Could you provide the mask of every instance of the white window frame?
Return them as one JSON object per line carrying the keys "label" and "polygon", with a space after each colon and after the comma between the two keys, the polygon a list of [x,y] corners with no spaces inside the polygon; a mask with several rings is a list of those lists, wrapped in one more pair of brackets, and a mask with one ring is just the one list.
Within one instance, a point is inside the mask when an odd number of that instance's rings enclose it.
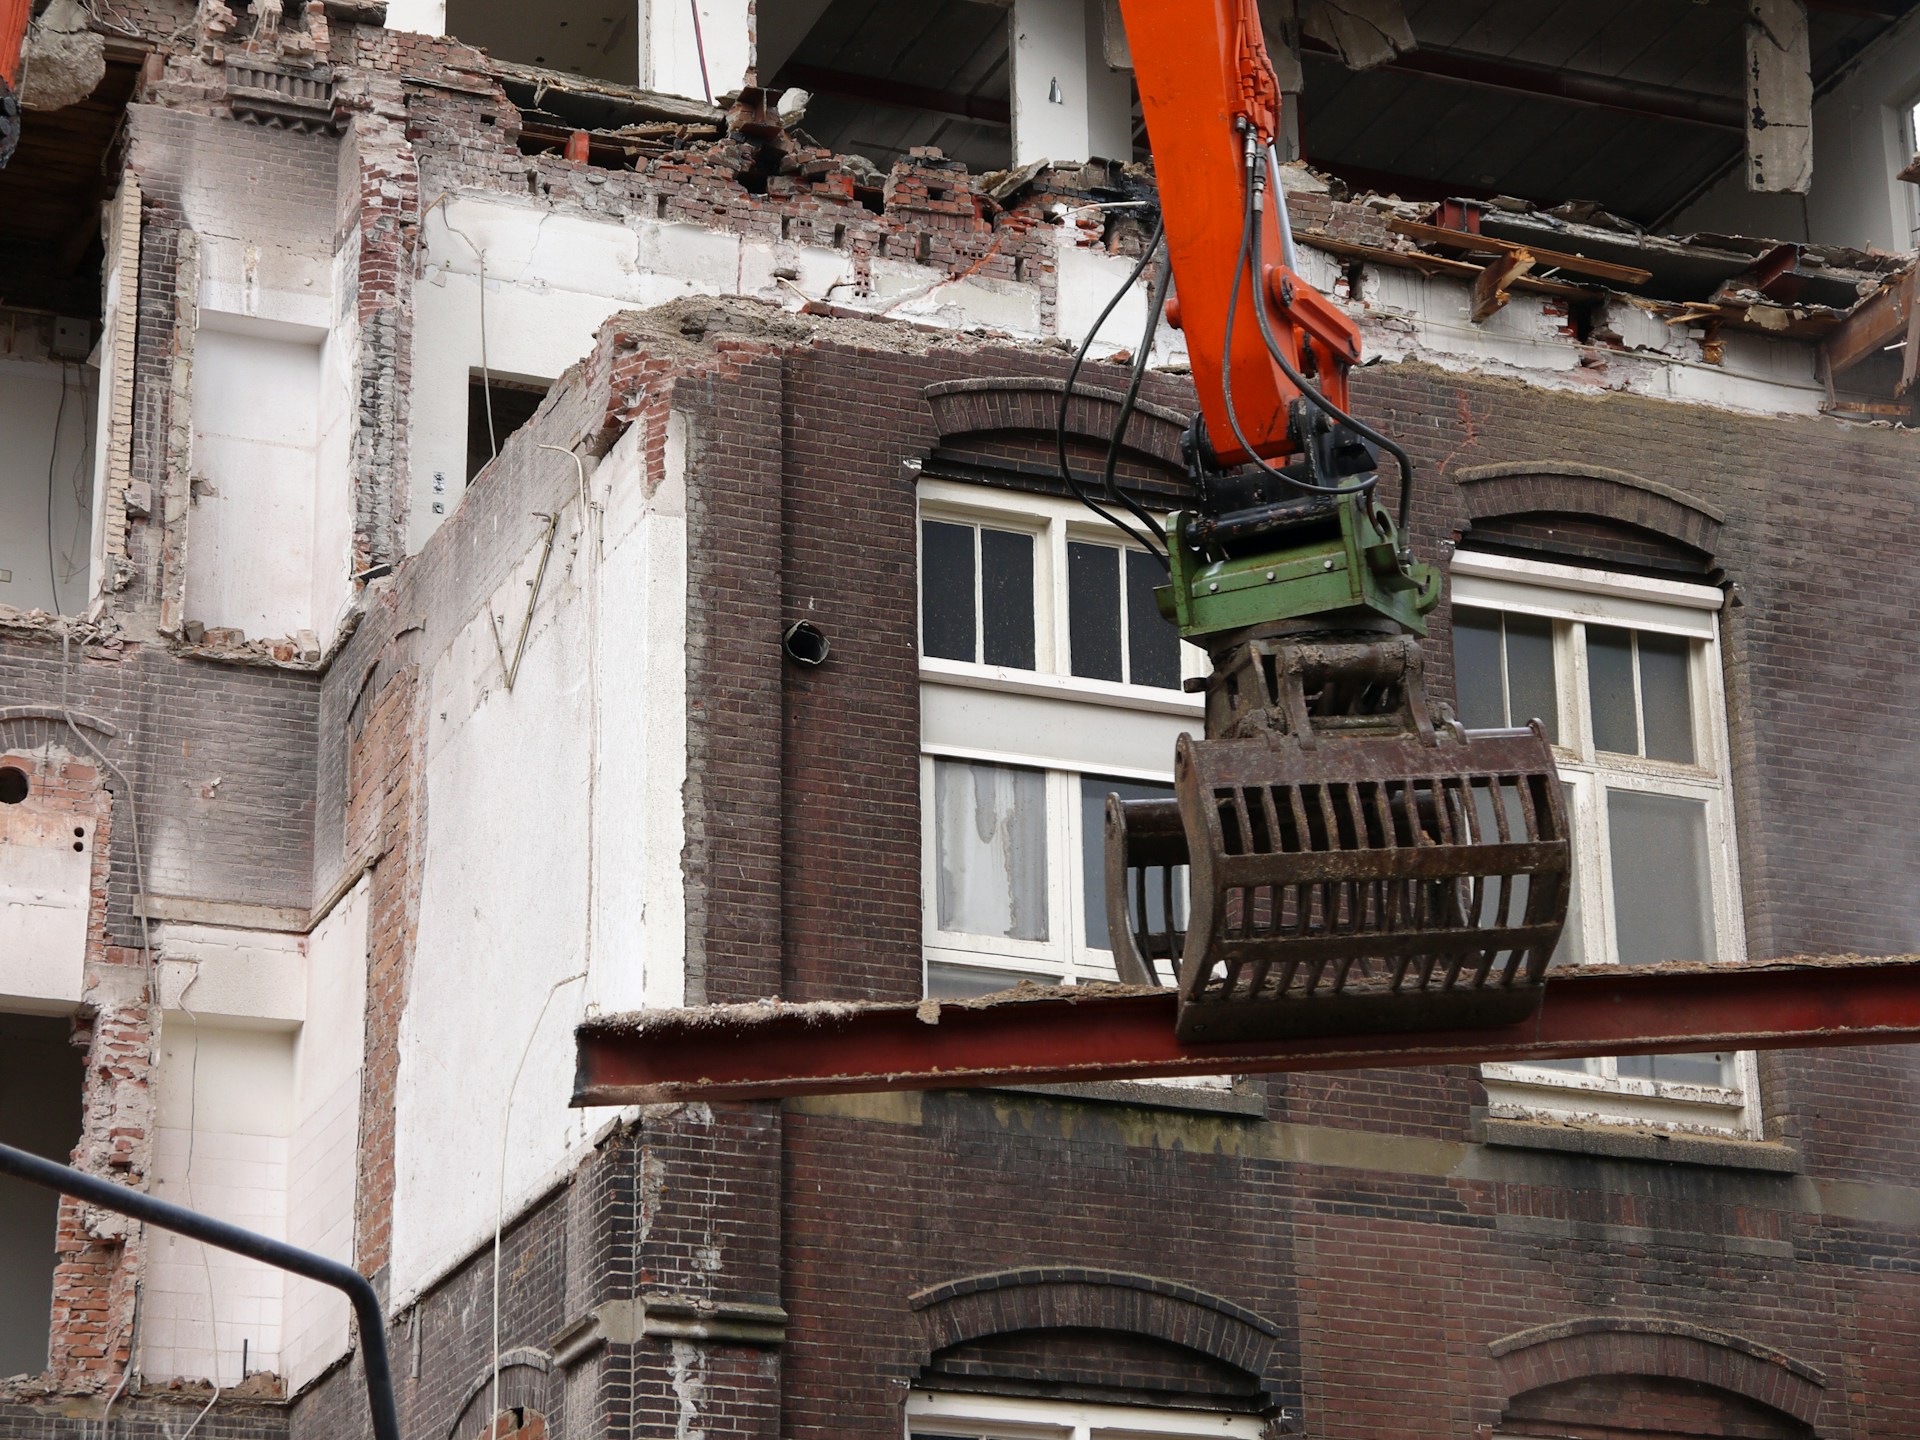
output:
{"label": "white window frame", "polygon": [[[1136,549],[1075,501],[927,478],[919,482],[919,518],[1027,533],[1035,536],[1035,670],[921,657],[924,963],[1008,972],[1008,984],[1027,976],[1068,985],[1117,978],[1111,951],[1088,936],[1080,878],[1082,846],[1080,780],[1087,775],[1171,785],[1176,738],[1204,733],[1204,700],[1183,691],[1073,676],[1070,671],[1067,548],[1070,541],[1089,541],[1119,549]],[[1045,772],[1049,940],[1036,942],[940,931],[937,925],[934,768],[940,758],[1021,767]],[[1199,647],[1182,645],[1182,676],[1205,676],[1209,663]],[[1125,606],[1122,588],[1122,648],[1125,653]],[[916,576],[920,529],[916,523]],[[976,626],[984,624],[976,603]]]}
{"label": "white window frame", "polygon": [[[1715,587],[1472,552],[1458,552],[1451,563],[1452,605],[1553,619],[1559,742],[1553,748],[1562,779],[1573,790],[1572,839],[1579,887],[1581,959],[1586,964],[1614,963],[1612,870],[1607,808],[1598,797],[1607,788],[1670,795],[1704,801],[1717,959],[1735,961],[1746,958],[1739,866],[1717,619],[1725,596]],[[1752,1052],[1735,1052],[1730,1086],[1708,1086],[1617,1075],[1610,1060],[1585,1074],[1514,1063],[1486,1064],[1481,1068],[1494,1117],[1594,1120],[1759,1137],[1757,1066]],[[1595,752],[1591,731],[1584,626],[1590,623],[1683,636],[1694,644],[1688,667],[1696,763],[1685,764]]]}
{"label": "white window frame", "polygon": [[1212,1413],[1196,1410],[1090,1404],[976,1394],[913,1390],[907,1401],[904,1436],[963,1435],[969,1440],[1186,1440],[1212,1436],[1214,1440],[1259,1440],[1269,1434],[1269,1421],[1253,1416]]}

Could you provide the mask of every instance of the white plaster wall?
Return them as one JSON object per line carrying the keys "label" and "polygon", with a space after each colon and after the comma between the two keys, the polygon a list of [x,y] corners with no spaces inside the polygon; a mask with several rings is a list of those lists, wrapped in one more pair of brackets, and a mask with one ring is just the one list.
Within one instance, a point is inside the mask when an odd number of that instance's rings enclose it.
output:
{"label": "white plaster wall", "polygon": [[1916,222],[1915,188],[1893,177],[1914,155],[1904,113],[1920,96],[1920,14],[1911,14],[1878,41],[1844,79],[1815,103],[1813,118],[1814,173],[1808,195],[1753,195],[1745,189],[1744,167],[1737,166],[1699,200],[1682,211],[1670,228],[1679,232],[1702,231],[1805,240],[1814,243],[1901,251],[1913,248]]}
{"label": "white plaster wall", "polygon": [[46,814],[30,802],[0,806],[0,1006],[35,1011],[68,1009],[80,1000],[84,973],[95,823],[66,813]]}
{"label": "white plaster wall", "polygon": [[[676,472],[650,496],[641,487],[637,427],[588,478],[600,526],[583,525],[579,501],[568,503],[515,688],[505,691],[488,614],[476,614],[430,666],[425,775],[427,822],[417,939],[401,1033],[397,1092],[392,1302],[396,1307],[489,1240],[501,1209],[509,1216],[575,1164],[607,1114],[568,1108],[573,1066],[572,1028],[588,1005],[677,1004],[684,991],[681,790],[685,780],[684,685],[685,568],[684,479]],[[538,525],[528,525],[528,551],[491,600],[503,631],[517,631],[538,559]],[[683,457],[685,447],[670,435],[669,455]]]}
{"label": "white plaster wall", "polygon": [[436,36],[445,34],[446,16],[446,0],[389,0],[386,12],[385,24],[388,29]]}
{"label": "white plaster wall", "polygon": [[[716,102],[739,91],[747,81],[753,50],[751,0],[638,0],[641,19],[640,88],[704,101],[710,95]],[[698,36],[694,24],[694,6],[699,10]],[[702,47],[705,59],[704,84],[701,59]]]}
{"label": "white plaster wall", "polygon": [[236,627],[252,638],[291,637],[314,627],[316,507],[325,331],[204,312],[194,342],[192,389],[194,497],[187,527],[184,605],[187,618],[207,625]]}
{"label": "white plaster wall", "polygon": [[[90,512],[93,483],[97,372],[88,365],[0,352],[0,606],[79,614],[88,599],[92,525]],[[50,568],[47,514],[50,488],[53,508],[54,565],[59,573],[58,607]],[[66,388],[64,411],[61,405],[63,370]]]}
{"label": "white plaster wall", "polygon": [[[317,418],[316,461],[309,624],[323,650],[331,644],[350,608],[352,597],[354,506],[352,487],[352,445],[359,418],[353,370],[360,337],[357,308],[352,302],[352,287],[344,276],[337,276],[334,291],[341,299],[321,351]],[[336,271],[344,269],[355,257],[345,252],[335,260]]]}
{"label": "white plaster wall", "polygon": [[[368,881],[361,879],[306,940],[305,1021],[297,1039],[288,1168],[287,1237],[291,1243],[347,1264],[352,1259],[360,1084],[363,1065],[368,928]],[[282,1372],[291,1393],[311,1382],[349,1348],[350,1303],[339,1291],[290,1275],[284,1281]]]}
{"label": "white plaster wall", "polygon": [[551,382],[589,351],[597,328],[617,310],[649,307],[689,294],[747,294],[792,301],[793,291],[773,277],[775,268],[792,268],[804,293],[818,295],[851,276],[849,257],[831,250],[787,244],[745,244],[739,237],[698,226],[639,219],[597,220],[489,198],[453,196],[434,208],[423,225],[425,265],[414,290],[414,361],[412,365],[409,550],[417,550],[458,503],[466,470],[468,381],[484,367],[496,374]]}
{"label": "white plaster wall", "polygon": [[[157,1196],[277,1238],[285,1237],[288,1139],[292,1118],[295,1039],[290,1029],[238,1026],[213,1015],[195,1017],[175,1009],[164,1014],[154,1086],[156,1113],[151,1191]],[[140,1368],[148,1379],[210,1378],[229,1386],[241,1380],[243,1340],[248,1372],[279,1369],[284,1287],[278,1269],[163,1232],[151,1231],[143,1276]]]}
{"label": "white plaster wall", "polygon": [[1110,69],[1105,61],[1103,0],[1013,0],[1011,11],[1012,118],[1014,165],[1045,159],[1071,164],[1095,157],[1129,160],[1132,155],[1130,74]]}

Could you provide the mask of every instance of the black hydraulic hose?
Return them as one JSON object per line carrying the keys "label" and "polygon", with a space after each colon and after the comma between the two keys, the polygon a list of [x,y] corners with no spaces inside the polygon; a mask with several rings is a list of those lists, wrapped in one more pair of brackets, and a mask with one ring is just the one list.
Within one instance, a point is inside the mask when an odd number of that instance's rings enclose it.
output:
{"label": "black hydraulic hose", "polygon": [[1097,502],[1074,473],[1068,460],[1065,443],[1066,426],[1070,403],[1076,392],[1077,381],[1094,339],[1120,301],[1130,290],[1153,257],[1164,234],[1164,218],[1156,226],[1152,236],[1126,280],[1115,292],[1090,329],[1076,356],[1064,389],[1056,429],[1057,458],[1062,477],[1075,496],[1092,511],[1124,534],[1130,540],[1166,563],[1163,551]]}
{"label": "black hydraulic hose", "polygon": [[0,1172],[140,1221],[267,1264],[345,1292],[352,1303],[357,1319],[375,1440],[401,1440],[380,1303],[370,1283],[359,1272],[346,1265],[0,1143]]}
{"label": "black hydraulic hose", "polygon": [[[1402,545],[1406,543],[1409,520],[1413,469],[1410,458],[1402,446],[1376,429],[1360,421],[1331,401],[1295,368],[1273,334],[1263,297],[1256,299],[1255,311],[1264,342],[1272,358],[1287,377],[1314,406],[1393,456],[1401,472],[1398,521]],[[1261,274],[1263,236],[1259,224],[1250,225],[1253,274]],[[1281,183],[1276,175],[1274,184]]]}
{"label": "black hydraulic hose", "polygon": [[[1171,276],[1171,258],[1164,256],[1148,288],[1146,325],[1131,370],[1130,381],[1111,436],[1103,470],[1103,486],[1108,497],[1123,504],[1156,535],[1164,548],[1167,543],[1166,531],[1155,517],[1117,487],[1116,474],[1119,451],[1136,405],[1139,391],[1143,382]],[[1154,556],[1170,574],[1170,560],[1162,553]]]}
{"label": "black hydraulic hose", "polygon": [[[1250,166],[1244,211],[1243,232],[1232,284],[1224,337],[1221,378],[1224,408],[1236,441],[1260,471],[1294,491],[1314,495],[1368,494],[1377,486],[1377,475],[1350,486],[1319,486],[1298,479],[1271,465],[1256,452],[1241,428],[1232,396],[1232,345],[1241,287],[1248,270],[1258,223],[1258,214],[1255,208],[1256,163]],[[1264,324],[1264,301],[1257,294],[1254,307]],[[1289,377],[1294,378],[1292,367],[1287,366]],[[1295,378],[1295,384],[1304,386],[1304,382]]]}

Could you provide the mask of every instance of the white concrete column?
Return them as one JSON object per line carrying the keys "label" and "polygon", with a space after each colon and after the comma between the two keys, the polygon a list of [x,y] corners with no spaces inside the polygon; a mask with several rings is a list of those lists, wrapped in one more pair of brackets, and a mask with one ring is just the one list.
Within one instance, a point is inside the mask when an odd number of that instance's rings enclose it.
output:
{"label": "white concrete column", "polygon": [[1012,117],[1015,166],[1043,159],[1069,164],[1095,157],[1126,160],[1132,156],[1130,75],[1107,64],[1102,0],[1014,0],[1011,10]]}
{"label": "white concrete column", "polygon": [[[698,100],[706,100],[709,89],[716,104],[744,87],[753,58],[753,39],[749,0],[637,0],[639,19],[639,72],[641,89]],[[697,34],[694,16],[697,7],[699,21]]]}

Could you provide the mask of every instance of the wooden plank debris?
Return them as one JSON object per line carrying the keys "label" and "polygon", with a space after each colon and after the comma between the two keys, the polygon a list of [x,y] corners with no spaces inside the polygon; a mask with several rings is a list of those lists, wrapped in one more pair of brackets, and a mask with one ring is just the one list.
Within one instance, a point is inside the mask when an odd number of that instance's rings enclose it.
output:
{"label": "wooden plank debris", "polygon": [[1524,249],[1532,254],[1536,268],[1556,269],[1630,287],[1646,284],[1653,277],[1648,270],[1488,236],[1397,218],[1388,220],[1388,227],[1394,232],[1425,243],[1468,252],[1501,255]]}
{"label": "wooden plank debris", "polygon": [[[1482,265],[1420,251],[1401,250],[1342,239],[1312,231],[1296,231],[1298,242],[1339,257],[1432,275],[1447,275],[1474,281],[1483,269]],[[1594,300],[1599,293],[1593,288],[1527,274],[1516,277],[1510,284],[1509,289],[1586,301]]]}
{"label": "wooden plank debris", "polygon": [[1511,297],[1509,287],[1513,281],[1526,274],[1535,264],[1535,256],[1526,249],[1517,249],[1497,257],[1483,268],[1473,285],[1470,318],[1476,324],[1483,322],[1508,304]]}
{"label": "wooden plank debris", "polygon": [[1812,128],[1813,91],[1807,11],[1803,0],[1748,0],[1746,32],[1746,95],[1747,189],[1757,193],[1806,193],[1810,188],[1813,167]]}

